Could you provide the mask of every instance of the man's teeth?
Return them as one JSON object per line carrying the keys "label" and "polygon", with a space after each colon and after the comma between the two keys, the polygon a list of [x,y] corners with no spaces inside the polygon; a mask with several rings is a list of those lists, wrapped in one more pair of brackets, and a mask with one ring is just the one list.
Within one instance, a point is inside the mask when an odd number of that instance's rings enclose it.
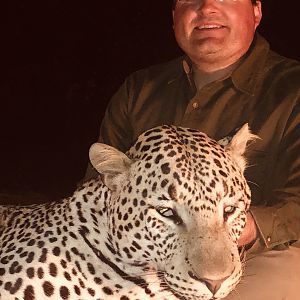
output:
{"label": "man's teeth", "polygon": [[197,29],[218,29],[223,27],[220,25],[201,25],[203,26],[198,26]]}

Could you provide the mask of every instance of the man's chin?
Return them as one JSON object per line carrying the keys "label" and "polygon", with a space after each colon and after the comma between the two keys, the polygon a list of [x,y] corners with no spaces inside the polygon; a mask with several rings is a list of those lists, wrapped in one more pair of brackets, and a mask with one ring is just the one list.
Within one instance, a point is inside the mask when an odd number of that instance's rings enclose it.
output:
{"label": "man's chin", "polygon": [[225,47],[224,46],[224,41],[214,37],[208,37],[200,39],[195,39],[191,48],[191,49],[195,49],[198,53],[203,53],[203,55],[218,53],[219,51],[223,51]]}
{"label": "man's chin", "polygon": [[199,47],[195,47],[193,53],[188,54],[188,55],[192,60],[196,60],[205,61],[210,62],[208,61],[216,62],[218,59],[222,54],[223,53],[220,47],[216,47],[215,45],[205,45],[201,44],[203,45],[199,45]]}

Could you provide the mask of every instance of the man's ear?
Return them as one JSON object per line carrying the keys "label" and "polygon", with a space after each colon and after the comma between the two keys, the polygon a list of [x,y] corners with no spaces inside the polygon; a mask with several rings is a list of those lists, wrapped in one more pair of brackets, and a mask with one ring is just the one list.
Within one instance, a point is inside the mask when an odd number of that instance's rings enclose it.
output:
{"label": "man's ear", "polygon": [[262,8],[261,1],[256,1],[255,5],[254,3],[253,6],[254,15],[255,29],[256,29],[260,23],[260,22],[262,18]]}
{"label": "man's ear", "polygon": [[116,190],[117,186],[127,177],[132,162],[125,154],[114,148],[108,145],[100,143],[95,143],[90,147],[89,154],[90,159],[91,163],[98,173],[104,176],[103,177],[104,184],[111,190]]}
{"label": "man's ear", "polygon": [[172,9],[172,27],[174,31],[174,9]]}
{"label": "man's ear", "polygon": [[225,146],[225,149],[230,152],[231,155],[233,159],[238,165],[241,169],[243,172],[245,169],[247,164],[246,159],[244,155],[247,147],[248,142],[250,141],[258,138],[258,136],[253,134],[250,132],[248,124],[247,123],[243,125],[233,137],[228,145]]}

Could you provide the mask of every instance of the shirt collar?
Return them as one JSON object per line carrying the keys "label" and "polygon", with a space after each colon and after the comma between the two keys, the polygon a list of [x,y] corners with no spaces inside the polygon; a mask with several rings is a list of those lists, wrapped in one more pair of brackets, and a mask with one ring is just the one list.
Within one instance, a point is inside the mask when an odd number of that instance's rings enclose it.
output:
{"label": "shirt collar", "polygon": [[254,95],[254,90],[257,84],[260,79],[260,75],[263,71],[267,55],[270,49],[269,44],[263,37],[258,34],[256,34],[252,43],[245,57],[241,63],[233,72],[231,76],[231,79],[236,88],[251,95]]}
{"label": "shirt collar", "polygon": [[193,77],[192,63],[189,57],[187,56],[185,56],[182,62],[182,65],[184,72],[186,75],[188,79],[190,86],[190,87],[194,88],[195,86],[194,80]]}

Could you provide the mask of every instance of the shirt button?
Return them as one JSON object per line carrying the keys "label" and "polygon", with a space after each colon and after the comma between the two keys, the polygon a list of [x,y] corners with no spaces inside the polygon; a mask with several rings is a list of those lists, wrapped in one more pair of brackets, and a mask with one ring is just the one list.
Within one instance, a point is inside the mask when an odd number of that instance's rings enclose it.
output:
{"label": "shirt button", "polygon": [[193,108],[196,109],[200,106],[199,105],[197,102],[194,102],[192,105]]}
{"label": "shirt button", "polygon": [[271,242],[271,237],[269,235],[267,238],[267,242]]}

